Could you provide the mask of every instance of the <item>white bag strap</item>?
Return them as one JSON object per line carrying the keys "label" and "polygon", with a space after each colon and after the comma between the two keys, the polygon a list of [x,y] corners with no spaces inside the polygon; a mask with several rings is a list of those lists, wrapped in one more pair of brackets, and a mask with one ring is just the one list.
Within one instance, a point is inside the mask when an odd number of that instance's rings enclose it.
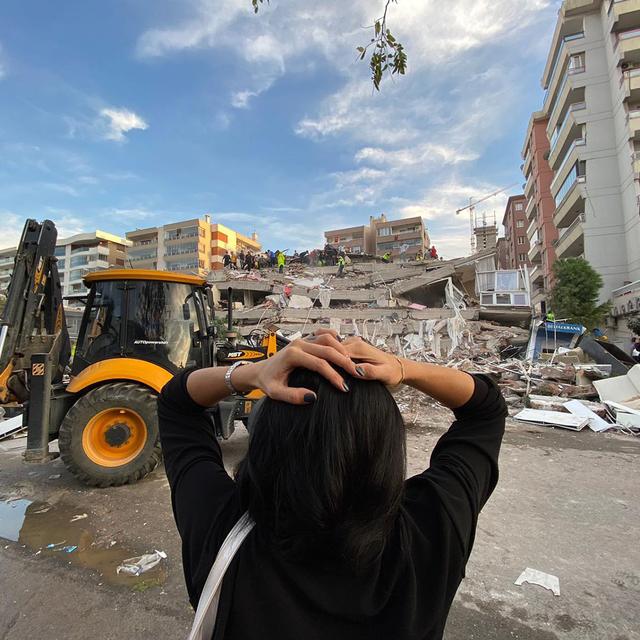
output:
{"label": "white bag strap", "polygon": [[211,640],[216,622],[221,585],[225,574],[228,568],[242,543],[252,529],[255,523],[246,511],[231,530],[222,544],[205,583],[198,604],[192,628],[187,640]]}

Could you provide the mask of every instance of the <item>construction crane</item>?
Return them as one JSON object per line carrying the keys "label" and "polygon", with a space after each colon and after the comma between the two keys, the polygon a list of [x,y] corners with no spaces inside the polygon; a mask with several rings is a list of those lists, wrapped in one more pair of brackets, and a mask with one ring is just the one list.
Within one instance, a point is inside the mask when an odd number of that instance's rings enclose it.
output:
{"label": "construction crane", "polygon": [[470,196],[469,201],[469,205],[461,208],[457,209],[456,214],[457,215],[469,209],[470,229],[470,238],[472,255],[475,251],[475,207],[479,204],[511,189],[518,185],[516,184],[518,183],[502,188],[491,193],[474,201]]}

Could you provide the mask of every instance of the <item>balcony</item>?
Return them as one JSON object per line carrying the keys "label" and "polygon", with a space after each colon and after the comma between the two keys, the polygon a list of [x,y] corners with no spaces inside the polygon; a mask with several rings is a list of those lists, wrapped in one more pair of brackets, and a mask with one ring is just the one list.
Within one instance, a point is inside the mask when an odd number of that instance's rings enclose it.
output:
{"label": "balcony", "polygon": [[157,246],[158,241],[157,237],[154,238],[138,240],[133,241],[133,247],[152,246]]}
{"label": "balcony", "polygon": [[555,58],[554,63],[549,73],[548,78],[549,85],[544,97],[544,105],[547,106],[550,101],[552,101],[557,92],[558,85],[562,80],[562,73],[555,73],[565,68],[567,63],[568,56],[573,52],[570,43],[584,38],[584,32],[580,31],[578,32],[566,35],[562,39],[558,52]]}
{"label": "balcony", "polygon": [[525,213],[528,220],[531,220],[533,216],[531,215],[538,211],[537,210],[537,209],[534,197],[532,197],[528,199],[527,204],[525,209]]}
{"label": "balcony", "polygon": [[531,242],[530,247],[528,254],[529,259],[532,264],[536,264],[540,263],[541,259],[541,254],[542,242],[538,239],[536,239]]}
{"label": "balcony", "polygon": [[537,220],[533,219],[529,225],[527,229],[527,236],[530,243],[531,243],[533,239],[537,232]]}
{"label": "balcony", "polygon": [[640,24],[640,0],[613,0],[609,8],[609,14],[612,20],[612,31],[623,31],[628,30]]}
{"label": "balcony", "polygon": [[624,94],[623,99],[626,102],[634,105],[640,103],[640,67],[623,71],[621,81],[621,86]]}
{"label": "balcony", "polygon": [[559,229],[567,227],[573,222],[580,213],[584,212],[586,196],[582,185],[586,182],[586,177],[582,176],[572,175],[572,180],[562,187],[558,194],[561,198],[556,198],[556,210],[554,214],[554,224]]}
{"label": "balcony", "polygon": [[567,116],[573,104],[585,103],[585,84],[584,77],[573,75],[568,75],[552,111],[547,126],[547,135],[550,141],[553,139],[555,132]]}
{"label": "balcony", "polygon": [[552,170],[556,171],[562,159],[567,155],[569,148],[574,141],[584,138],[584,129],[585,125],[577,119],[586,108],[586,102],[580,102],[570,105],[566,116],[563,122],[555,131],[551,143],[548,161]]}
{"label": "balcony", "polygon": [[640,140],[640,108],[636,106],[637,107],[630,108],[627,117],[629,140]]}
{"label": "balcony", "polygon": [[[580,149],[585,146],[586,140],[582,139],[578,139],[573,142],[569,148],[559,167],[556,170],[550,185],[550,190],[557,204],[559,201],[558,194],[569,178],[573,174],[578,175],[577,168],[578,164],[583,166],[586,164],[580,161]],[[579,172],[584,174],[584,171]]]}
{"label": "balcony", "polygon": [[536,264],[538,265],[534,265],[530,272],[530,281],[532,285],[540,285],[544,283],[544,275],[541,264]]}
{"label": "balcony", "polygon": [[531,169],[532,163],[532,155],[531,148],[532,147],[528,146],[528,150],[524,160],[524,163],[522,167],[522,171],[525,178],[528,178]]}
{"label": "balcony", "polygon": [[524,194],[527,198],[531,198],[533,194],[533,187],[534,183],[533,174],[530,174],[529,178],[528,178],[524,187]]}
{"label": "balcony", "polygon": [[572,257],[576,257],[580,255],[584,252],[584,233],[583,228],[584,218],[584,214],[579,214],[571,224],[565,229],[561,231],[558,239],[553,242],[556,249],[556,255],[558,259],[562,259]]}
{"label": "balcony", "polygon": [[640,151],[637,151],[632,154],[633,165],[633,169],[636,176],[640,176]]}
{"label": "balcony", "polygon": [[624,64],[640,63],[640,28],[635,28],[624,31],[617,32],[617,39],[615,49],[616,60],[619,65]]}

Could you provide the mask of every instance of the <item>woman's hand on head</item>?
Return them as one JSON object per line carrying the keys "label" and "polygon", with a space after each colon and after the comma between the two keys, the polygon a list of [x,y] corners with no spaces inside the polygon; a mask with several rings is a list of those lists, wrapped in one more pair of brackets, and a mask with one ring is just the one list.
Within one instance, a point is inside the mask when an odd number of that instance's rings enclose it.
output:
{"label": "woman's hand on head", "polygon": [[353,337],[345,340],[342,344],[345,348],[348,354],[359,370],[363,373],[360,377],[369,380],[375,380],[381,382],[386,385],[396,385],[402,382],[404,374],[403,367],[400,361],[395,355],[384,352],[365,341],[359,337]]}
{"label": "woman's hand on head", "polygon": [[[324,377],[340,391],[348,392],[348,387],[341,374],[336,371],[332,365],[339,367],[351,375],[361,377],[344,344],[338,340],[336,332],[320,329],[316,334],[308,338],[294,341],[270,358],[256,365],[256,386],[265,392],[270,398],[298,405],[309,404],[315,401],[316,397],[314,392],[308,389],[292,387],[288,386],[289,375],[297,368],[305,368],[318,373]],[[244,366],[237,370],[240,375]]]}

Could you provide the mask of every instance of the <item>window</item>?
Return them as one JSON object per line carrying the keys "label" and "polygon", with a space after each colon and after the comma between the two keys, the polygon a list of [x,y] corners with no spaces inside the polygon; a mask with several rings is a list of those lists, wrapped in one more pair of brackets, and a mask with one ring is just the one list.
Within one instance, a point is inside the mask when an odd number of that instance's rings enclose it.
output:
{"label": "window", "polygon": [[58,257],[63,256],[65,256],[66,251],[66,247],[64,246],[56,246],[55,248],[54,255]]}
{"label": "window", "polygon": [[523,209],[523,204],[520,202],[516,203],[515,204],[515,210],[518,211],[522,211]]}
{"label": "window", "polygon": [[77,256],[71,257],[70,262],[70,267],[72,268],[87,265],[90,258],[86,255],[83,256]]}
{"label": "window", "polygon": [[516,223],[516,227],[519,228],[523,228],[524,226],[524,221],[522,220],[518,220]]}
{"label": "window", "polygon": [[383,227],[378,229],[378,236],[390,236],[391,234],[391,228],[389,227]]}
{"label": "window", "polygon": [[525,243],[525,236],[518,236],[517,240],[517,244],[520,245],[524,245]]}
{"label": "window", "polygon": [[195,226],[190,227],[173,229],[165,232],[165,240],[173,240],[181,238],[187,238],[200,236],[204,236],[204,230]]}
{"label": "window", "polygon": [[585,67],[585,56],[584,52],[571,55],[568,66],[568,73],[575,73],[579,72],[584,71]]}
{"label": "window", "polygon": [[520,253],[519,256],[519,261],[522,262],[526,262],[527,257],[526,254],[522,253]]}
{"label": "window", "polygon": [[191,242],[189,243],[166,246],[166,250],[165,255],[169,256],[176,255],[195,253],[198,249],[198,242]]}

